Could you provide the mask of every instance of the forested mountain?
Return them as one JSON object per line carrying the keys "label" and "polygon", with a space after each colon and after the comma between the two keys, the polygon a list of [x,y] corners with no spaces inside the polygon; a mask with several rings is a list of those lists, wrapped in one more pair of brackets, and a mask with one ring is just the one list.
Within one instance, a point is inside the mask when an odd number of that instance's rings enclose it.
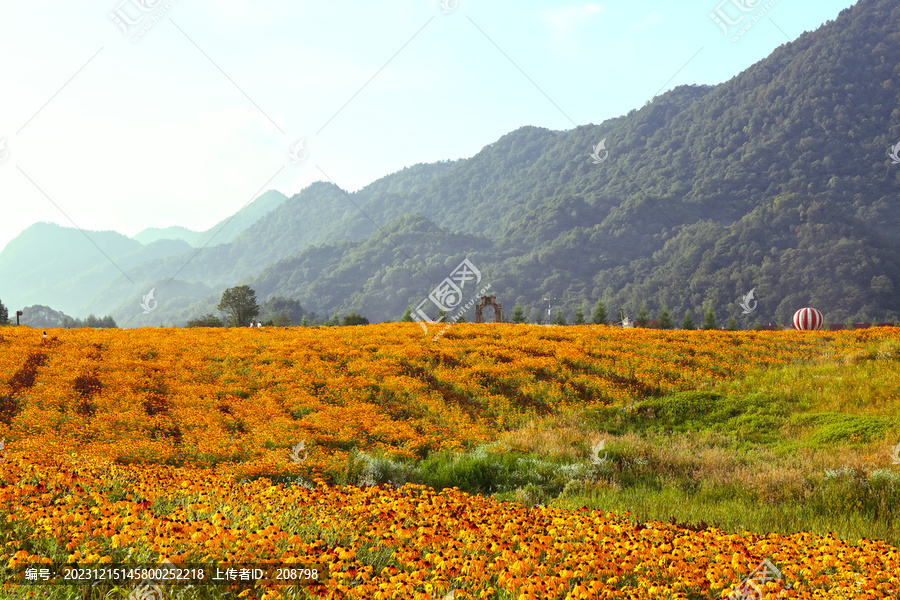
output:
{"label": "forested mountain", "polygon": [[[721,317],[743,317],[736,303],[750,288],[756,288],[758,311],[740,320],[787,321],[795,309],[808,305],[818,306],[832,322],[900,319],[897,291],[900,284],[900,165],[893,165],[887,150],[900,140],[900,5],[884,0],[869,0],[843,12],[836,20],[777,49],[770,57],[716,87],[682,86],[619,119],[560,133],[527,126],[502,138],[471,159],[460,162],[416,193],[376,196],[362,209],[378,223],[405,212],[419,211],[443,230],[484,235],[495,243],[489,251],[473,245],[462,248],[494,282],[494,290],[509,307],[517,301],[536,308],[543,297],[558,297],[567,312],[601,298],[633,315],[642,300],[654,312],[664,303],[677,315],[711,301]],[[399,299],[396,282],[387,287],[373,274],[403,268],[401,260],[386,265],[372,255],[372,275],[356,283],[356,296],[319,304],[311,294],[305,301],[317,310],[367,310],[370,318],[396,318],[404,305],[387,314],[374,309],[381,302],[365,289],[380,289]],[[424,236],[405,253],[456,266],[451,252],[434,255]],[[271,288],[302,297],[305,289],[320,289],[325,276],[313,275],[292,291],[285,283]],[[268,290],[275,270],[284,267],[282,279],[296,282],[296,273],[287,264],[275,266],[257,281]],[[610,153],[608,161],[596,166],[587,153],[603,138]],[[416,291],[403,287],[412,305],[426,297],[430,287]],[[359,246],[343,250],[345,261],[358,261]]]}
{"label": "forested mountain", "polygon": [[149,228],[145,229],[133,236],[133,239],[143,244],[149,244],[161,240],[180,240],[185,242],[194,247],[199,246],[197,242],[202,233],[179,226],[171,226],[163,228]]}
{"label": "forested mountain", "polygon": [[[786,322],[797,307],[816,306],[830,322],[900,320],[900,200],[900,164],[893,164],[887,152],[900,138],[900,6],[893,0],[863,0],[822,27],[776,49],[770,56],[719,86],[680,86],[622,117],[561,132],[527,126],[504,136],[469,159],[409,167],[350,194],[327,182],[311,185],[250,225],[229,243],[127,265],[96,290],[96,302],[116,298],[118,311],[92,307],[96,314],[112,313],[120,325],[182,323],[214,309],[224,288],[248,282],[262,300],[275,296],[294,298],[320,315],[357,311],[373,321],[398,318],[408,305],[416,306],[465,256],[475,263],[509,312],[517,301],[534,311],[549,296],[568,313],[604,298],[613,314],[620,307],[633,316],[642,301],[654,313],[665,303],[676,317],[711,302],[722,322],[731,314],[741,321]],[[161,309],[144,316],[137,305],[150,288],[156,289]],[[746,318],[735,303],[754,287],[759,308]],[[609,159],[596,165],[589,153],[603,139]],[[35,295],[26,302],[55,305],[53,301]]]}
{"label": "forested mountain", "polygon": [[439,228],[419,214],[399,217],[383,226],[378,234],[363,240],[309,248],[295,256],[276,263],[251,280],[251,285],[262,297],[279,296],[297,298],[304,307],[337,307],[341,314],[353,312],[384,316],[379,319],[397,319],[415,295],[425,295],[468,255],[474,257],[491,255],[492,243],[485,238],[462,234],[451,234]]}

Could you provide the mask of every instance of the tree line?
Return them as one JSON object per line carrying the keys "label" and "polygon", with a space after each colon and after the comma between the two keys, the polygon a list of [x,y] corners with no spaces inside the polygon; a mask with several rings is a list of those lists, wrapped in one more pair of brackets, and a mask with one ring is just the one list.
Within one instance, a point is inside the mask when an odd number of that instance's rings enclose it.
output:
{"label": "tree line", "polygon": [[225,289],[217,308],[224,316],[208,313],[198,318],[187,321],[187,327],[241,327],[264,326],[287,327],[296,325],[303,326],[348,326],[370,324],[368,319],[356,313],[348,313],[341,318],[336,314],[328,319],[323,319],[315,313],[304,309],[298,300],[281,297],[271,298],[260,305],[257,301],[255,291],[248,284]]}
{"label": "tree line", "polygon": [[[601,325],[619,325],[625,322],[628,317],[622,308],[618,309],[615,320],[611,320],[604,302],[599,299],[592,313],[589,321],[582,306],[576,308],[571,324],[580,325],[591,323]],[[653,321],[643,302],[639,312],[633,320],[634,327],[653,327],[661,329],[675,329],[675,320],[664,304],[657,319]],[[708,306],[699,329],[718,329],[718,324],[712,306]],[[512,314],[511,322],[515,324],[524,324],[530,321],[525,317],[525,308],[517,301]],[[691,311],[687,310],[681,322],[681,329],[693,330],[698,328],[694,321]],[[570,324],[560,308],[553,319],[545,324],[566,325]],[[540,309],[536,309],[535,316],[530,322],[538,325],[544,325],[543,313]],[[725,328],[729,330],[737,330],[739,326],[735,318],[730,317]],[[414,321],[410,306],[399,320],[409,322]],[[446,311],[440,311],[437,316],[437,320],[441,321],[446,315]],[[466,322],[465,316],[459,318],[456,322]],[[758,322],[754,327],[760,327]]]}
{"label": "tree line", "polygon": [[[24,307],[22,318],[29,324],[36,327],[56,327],[69,329],[76,328],[118,328],[116,321],[111,315],[101,317],[91,314],[85,319],[74,318],[54,310],[47,306],[39,305]],[[8,307],[0,300],[0,326],[7,326],[13,324],[10,320]]]}
{"label": "tree line", "polygon": [[[340,317],[337,313],[327,319],[304,309],[298,300],[282,297],[273,297],[261,303],[257,302],[255,290],[246,285],[229,288],[223,293],[217,308],[221,315],[209,313],[186,322],[186,327],[243,327],[260,326],[279,327],[302,326],[348,326],[369,324],[369,319],[353,311]],[[622,325],[630,318],[622,307],[618,309],[614,318],[611,317],[604,301],[599,299],[590,314],[586,315],[583,306],[577,306],[570,322],[563,313],[562,308],[558,308],[554,317],[545,321],[542,309],[531,309],[531,319],[526,318],[525,307],[518,301],[514,307],[510,321],[515,324],[525,323],[563,325],[574,324]],[[632,321],[634,327],[666,329],[720,329],[712,304],[708,301],[702,320],[698,326],[689,308],[678,323],[664,303],[654,320],[642,301],[639,311]],[[58,326],[64,328],[118,328],[111,314],[100,318],[92,314],[85,319],[73,318],[43,306],[29,307],[41,310],[40,314],[48,312],[53,313],[55,323],[36,326]],[[9,310],[0,300],[0,325],[9,325]],[[740,330],[736,317],[730,316],[723,329]],[[412,308],[408,307],[399,320],[403,322],[414,322]],[[443,322],[448,314],[442,310],[436,317]],[[467,320],[464,314],[455,321],[464,324]],[[760,329],[762,324],[757,320],[750,328]],[[853,329],[852,321],[845,324]]]}

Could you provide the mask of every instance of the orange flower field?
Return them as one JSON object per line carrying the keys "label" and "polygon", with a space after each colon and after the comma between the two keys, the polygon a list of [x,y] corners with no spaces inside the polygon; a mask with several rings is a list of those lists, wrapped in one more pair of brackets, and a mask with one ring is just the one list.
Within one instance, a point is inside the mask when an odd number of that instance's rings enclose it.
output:
{"label": "orange flower field", "polygon": [[[661,522],[632,525],[625,514],[522,506],[447,488],[440,493],[420,485],[355,487],[334,485],[354,453],[381,454],[398,460],[422,458],[437,451],[462,451],[541,418],[592,406],[626,406],[636,399],[705,387],[762,368],[852,351],[872,342],[900,338],[896,327],[837,332],[671,331],[583,326],[560,327],[456,324],[437,342],[411,322],[358,327],[234,329],[47,330],[47,338],[26,327],[0,329],[0,487],[0,568],[34,563],[192,563],[211,562],[325,565],[328,575],[322,582],[295,589],[262,584],[241,597],[578,599],[583,598],[725,598],[765,558],[778,566],[790,589],[770,581],[766,598],[897,598],[900,587],[900,551],[883,543],[861,540],[857,543],[807,534],[727,535],[714,528],[694,531]],[[21,599],[51,587],[6,586],[7,593]],[[287,485],[288,478],[317,485]]]}

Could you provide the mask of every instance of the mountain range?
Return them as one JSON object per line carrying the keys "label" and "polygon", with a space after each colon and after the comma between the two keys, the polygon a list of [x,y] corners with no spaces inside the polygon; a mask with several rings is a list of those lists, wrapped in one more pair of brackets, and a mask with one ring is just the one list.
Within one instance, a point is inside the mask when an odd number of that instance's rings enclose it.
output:
{"label": "mountain range", "polygon": [[[675,315],[712,307],[721,321],[732,315],[745,327],[752,321],[787,323],[795,310],[809,305],[822,310],[827,321],[900,321],[900,165],[888,155],[900,138],[900,8],[894,0],[862,0],[815,31],[805,33],[720,86],[678,86],[623,116],[561,132],[525,126],[500,138],[469,159],[411,166],[349,194],[331,183],[314,183],[290,198],[269,191],[217,228],[199,234],[179,227],[145,230],[132,239],[113,232],[87,232],[36,223],[0,251],[0,299],[13,310],[38,303],[73,314],[112,314],[120,326],[178,325],[215,309],[224,288],[248,283],[262,300],[277,296],[298,299],[306,310],[325,315],[358,312],[373,322],[398,319],[407,308],[423,305],[433,316],[437,309],[428,295],[467,258],[509,315],[519,302],[530,319],[546,318],[548,304],[570,317],[579,306],[588,314],[598,300],[634,316],[643,302],[652,315],[664,305]],[[738,303],[753,288],[759,306],[745,316]],[[159,307],[146,315],[139,304],[152,288]]]}

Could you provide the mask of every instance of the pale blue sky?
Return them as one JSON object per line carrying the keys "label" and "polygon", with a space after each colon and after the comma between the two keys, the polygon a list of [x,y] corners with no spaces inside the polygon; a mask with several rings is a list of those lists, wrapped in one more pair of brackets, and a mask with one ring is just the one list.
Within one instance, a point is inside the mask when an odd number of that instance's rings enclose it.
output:
{"label": "pale blue sky", "polygon": [[[718,84],[738,74],[780,45],[814,29],[855,3],[850,0],[728,0],[567,2],[446,0],[446,13],[438,0],[329,1],[165,0],[81,0],[77,2],[0,0],[0,141],[0,249],[33,222],[48,221],[89,230],[112,229],[132,236],[146,227],[180,225],[201,231],[237,211],[262,191],[275,188],[290,196],[325,175],[344,189],[355,190],[387,174],[416,163],[468,157],[506,133],[526,125],[562,130],[619,116],[680,84]],[[716,11],[732,20],[744,19],[725,33],[709,15]],[[731,38],[768,4],[770,9],[736,42]],[[288,150],[302,138],[305,159],[295,165]],[[140,28],[152,24],[135,42]]]}

